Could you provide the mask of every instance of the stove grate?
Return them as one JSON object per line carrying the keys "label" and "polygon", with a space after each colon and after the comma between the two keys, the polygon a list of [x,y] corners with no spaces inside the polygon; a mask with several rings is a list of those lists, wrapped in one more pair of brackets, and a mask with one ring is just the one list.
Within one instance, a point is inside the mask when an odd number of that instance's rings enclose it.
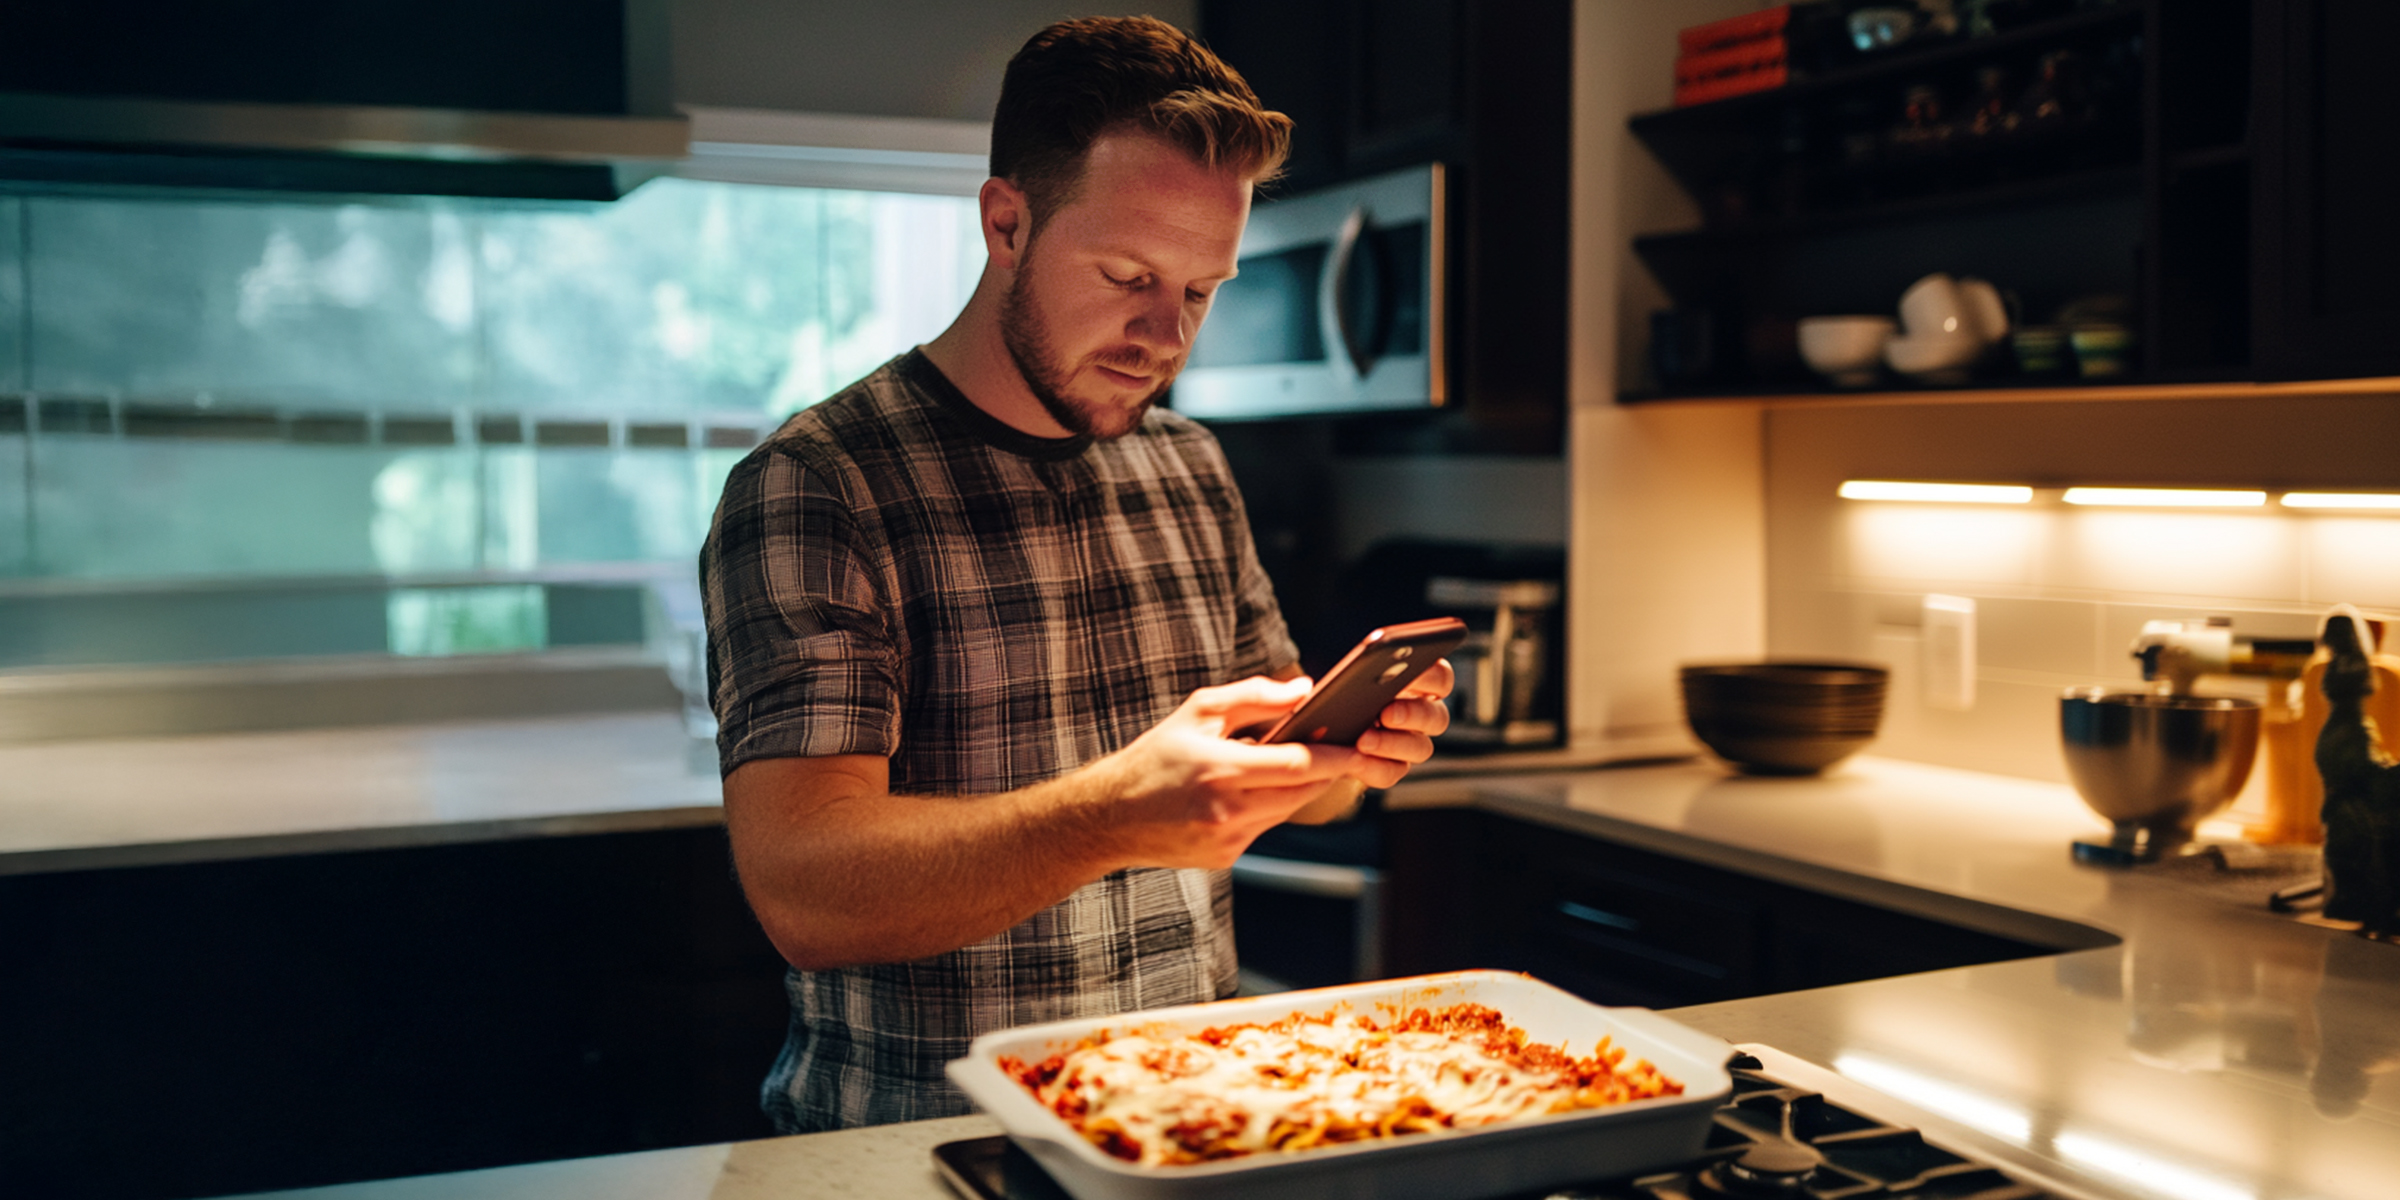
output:
{"label": "stove grate", "polygon": [[1878,1197],[1905,1197],[1909,1200],[2048,1200],[2056,1194],[2014,1179],[2001,1170],[1926,1142],[1918,1130],[1890,1125],[1768,1076],[1759,1058],[1739,1053],[1728,1064],[1735,1083],[1733,1096],[1717,1113],[1702,1162],[1601,1187],[1553,1192],[1547,1200],[1866,1200]]}

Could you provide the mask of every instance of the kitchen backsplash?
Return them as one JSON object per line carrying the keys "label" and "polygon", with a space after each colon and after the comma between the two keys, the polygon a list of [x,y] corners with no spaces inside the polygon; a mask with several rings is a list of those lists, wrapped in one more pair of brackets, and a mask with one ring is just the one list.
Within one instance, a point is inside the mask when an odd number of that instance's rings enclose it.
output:
{"label": "kitchen backsplash", "polygon": [[[345,204],[174,198],[0,197],[0,599],[23,607],[51,595],[93,596],[169,582],[440,577],[445,588],[488,578],[489,588],[390,596],[386,620],[391,649],[543,645],[542,589],[521,579],[689,572],[725,470],[774,423],[946,325],[974,281],[981,257],[967,198],[739,186],[665,178],[607,207],[446,200]],[[79,661],[63,643],[29,661]]]}
{"label": "kitchen backsplash", "polygon": [[[1843,479],[2016,483],[2048,488],[2079,484],[2386,491],[2400,489],[2400,400],[2379,397],[1783,409],[1767,418],[1768,650],[1782,656],[1834,655],[1888,662],[1895,675],[1878,754],[2062,781],[2055,701],[2062,687],[2091,682],[2138,685],[2139,673],[2126,648],[2146,619],[2230,615],[2238,632],[2305,636],[2336,601],[2400,611],[2400,515],[2303,515],[2282,508],[2192,511],[1851,501],[1835,495]],[[1971,597],[1977,604],[1978,664],[1974,707],[1959,712],[1923,702],[1921,604],[1928,592]]]}

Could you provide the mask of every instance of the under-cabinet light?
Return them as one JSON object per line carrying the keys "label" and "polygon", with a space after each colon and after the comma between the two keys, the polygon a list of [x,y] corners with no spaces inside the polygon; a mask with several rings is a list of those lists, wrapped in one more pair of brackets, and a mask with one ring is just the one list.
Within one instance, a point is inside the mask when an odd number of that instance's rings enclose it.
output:
{"label": "under-cabinet light", "polygon": [[2062,498],[2066,504],[2092,506],[2184,507],[2263,507],[2266,500],[2265,491],[2147,488],[2071,487],[2066,490]]}
{"label": "under-cabinet light", "polygon": [[1840,486],[1837,493],[1844,499],[1951,503],[2024,504],[2032,500],[2032,489],[2027,486],[1960,484],[1871,480],[1846,480]]}
{"label": "under-cabinet light", "polygon": [[2400,493],[2331,493],[2291,492],[2282,495],[2280,502],[2283,507],[2317,509],[2400,510]]}

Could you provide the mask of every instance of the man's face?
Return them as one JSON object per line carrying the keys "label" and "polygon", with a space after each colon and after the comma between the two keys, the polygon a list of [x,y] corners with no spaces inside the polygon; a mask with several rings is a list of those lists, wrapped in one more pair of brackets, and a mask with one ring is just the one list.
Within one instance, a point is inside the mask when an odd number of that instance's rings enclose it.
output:
{"label": "man's face", "polygon": [[1002,339],[1031,391],[1057,422],[1074,432],[1108,440],[1130,432],[1181,369],[1218,286],[1233,275],[1252,190],[1249,179],[1200,165],[1167,142],[1142,134],[1117,132],[1095,141],[1073,197],[1049,217],[1021,255],[1002,315]]}

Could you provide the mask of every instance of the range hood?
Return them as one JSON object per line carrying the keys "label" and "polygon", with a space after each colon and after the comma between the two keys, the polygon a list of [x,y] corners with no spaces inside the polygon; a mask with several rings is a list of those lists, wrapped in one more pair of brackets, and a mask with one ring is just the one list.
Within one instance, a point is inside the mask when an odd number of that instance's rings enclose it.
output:
{"label": "range hood", "polygon": [[571,200],[610,200],[689,153],[689,125],[667,104],[664,0],[414,0],[408,5],[326,5],[317,0],[11,0],[0,17],[0,188],[12,190],[163,188],[346,194],[450,195]]}

